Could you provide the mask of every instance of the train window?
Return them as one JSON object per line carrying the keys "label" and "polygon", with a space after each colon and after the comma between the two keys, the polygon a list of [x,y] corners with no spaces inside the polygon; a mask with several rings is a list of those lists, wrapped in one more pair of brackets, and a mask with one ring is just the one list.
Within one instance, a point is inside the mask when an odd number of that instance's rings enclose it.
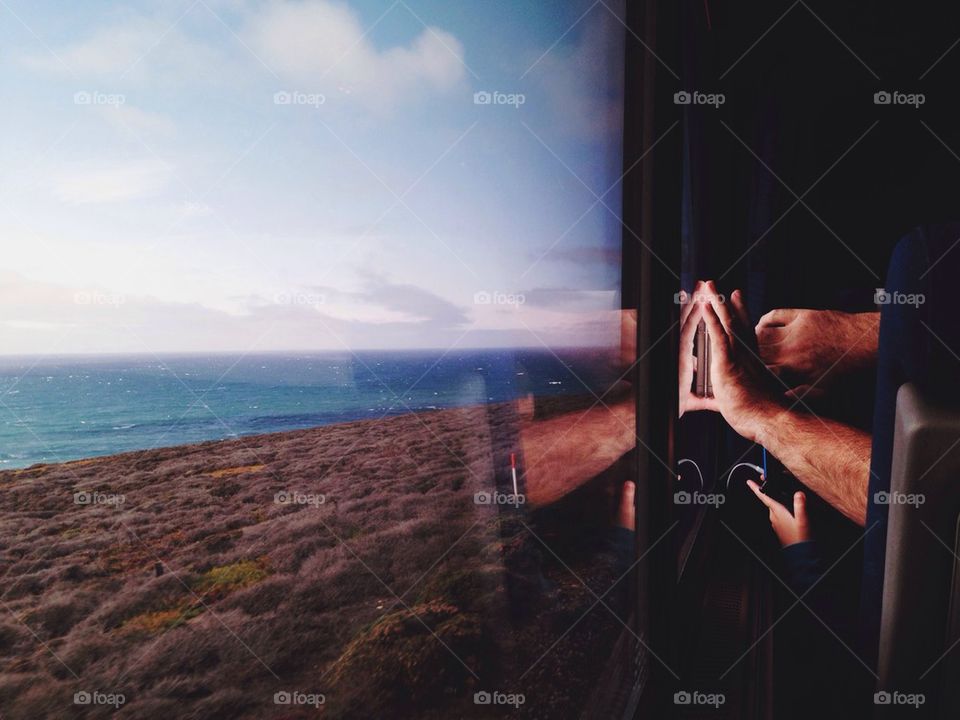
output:
{"label": "train window", "polygon": [[110,2],[95,9],[12,3],[20,22],[5,25],[5,46],[16,63],[0,70],[16,98],[0,121],[7,180],[0,221],[10,239],[0,307],[5,356],[0,361],[0,571],[5,575],[0,622],[0,705],[13,716],[65,717],[103,705],[144,716],[281,717],[323,706],[330,717],[495,717],[512,708],[536,717],[575,716],[598,706],[618,642],[633,634],[627,574],[633,559],[636,321],[623,297],[622,230],[625,1],[552,0],[531,4],[305,0],[265,4],[181,2],[151,10]]}

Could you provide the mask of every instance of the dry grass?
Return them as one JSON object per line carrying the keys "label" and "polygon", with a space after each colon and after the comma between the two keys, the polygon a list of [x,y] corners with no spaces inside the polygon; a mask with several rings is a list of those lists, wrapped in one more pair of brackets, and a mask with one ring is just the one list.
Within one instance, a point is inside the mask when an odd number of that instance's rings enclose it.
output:
{"label": "dry grass", "polygon": [[232,477],[249,473],[262,471],[267,466],[263,464],[254,464],[242,466],[220,469],[206,473],[207,476],[217,478]]}
{"label": "dry grass", "polygon": [[202,575],[193,585],[195,591],[206,596],[215,593],[219,598],[233,591],[256,583],[266,578],[269,574],[267,561],[265,557],[257,560],[244,560],[226,565],[212,568]]}
{"label": "dry grass", "polygon": [[[506,450],[493,437],[515,438],[516,415],[510,409],[481,407],[141,452],[88,461],[0,473],[0,573],[7,612],[0,619],[0,715],[6,719],[78,717],[72,693],[83,689],[126,694],[122,717],[293,718],[317,715],[272,703],[276,691],[326,694],[326,718],[485,717],[471,700],[479,686],[465,666],[480,675],[485,686],[506,688],[506,678],[519,676],[593,603],[594,597],[507,516],[473,502],[474,492],[490,487],[493,456]],[[528,675],[530,705],[520,712],[554,716],[579,706],[602,669],[602,658],[583,655],[613,639],[620,625],[603,610],[583,621]],[[603,484],[526,518],[580,575],[602,592],[611,575],[588,550],[588,536],[569,542],[571,530],[606,501]],[[76,488],[123,494],[121,506],[75,505]],[[280,491],[326,496],[323,504],[277,504]],[[107,717],[109,709],[87,707],[83,717]]]}
{"label": "dry grass", "polygon": [[176,627],[197,616],[202,612],[202,608],[195,605],[183,604],[179,606],[167,609],[142,613],[129,619],[119,629],[124,632],[137,633],[144,633],[148,635],[157,635],[165,631]]}

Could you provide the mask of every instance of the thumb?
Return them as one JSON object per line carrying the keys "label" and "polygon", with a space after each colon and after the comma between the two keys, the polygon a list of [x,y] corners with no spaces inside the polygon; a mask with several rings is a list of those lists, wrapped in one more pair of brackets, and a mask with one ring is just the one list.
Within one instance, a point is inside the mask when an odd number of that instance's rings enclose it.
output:
{"label": "thumb", "polygon": [[798,491],[794,495],[793,501],[794,517],[797,522],[805,525],[807,521],[806,508],[806,498],[803,492]]}
{"label": "thumb", "polygon": [[793,309],[774,309],[761,317],[757,325],[758,328],[762,327],[781,327],[787,325],[796,317],[797,311]]}

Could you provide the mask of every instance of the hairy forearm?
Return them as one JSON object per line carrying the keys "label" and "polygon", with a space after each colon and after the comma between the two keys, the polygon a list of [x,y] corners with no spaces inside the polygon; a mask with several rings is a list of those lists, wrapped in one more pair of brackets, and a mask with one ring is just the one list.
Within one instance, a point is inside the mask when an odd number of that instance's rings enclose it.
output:
{"label": "hairy forearm", "polygon": [[829,419],[822,419],[812,414],[779,407],[768,414],[762,428],[757,432],[756,439],[805,485],[839,511],[861,526],[865,525],[871,445],[870,435],[860,430]]}
{"label": "hairy forearm", "polygon": [[596,406],[586,410],[569,412],[544,420],[528,420],[521,425],[521,440],[526,467],[525,474],[526,500],[529,505],[539,507],[556,501],[584,484],[610,466],[634,447],[636,442],[634,399],[631,395],[609,405]]}
{"label": "hairy forearm", "polygon": [[869,368],[876,364],[878,348],[880,312],[865,312],[848,315],[847,338],[846,336],[847,345],[843,346],[844,351],[849,347],[850,370],[857,370]]}

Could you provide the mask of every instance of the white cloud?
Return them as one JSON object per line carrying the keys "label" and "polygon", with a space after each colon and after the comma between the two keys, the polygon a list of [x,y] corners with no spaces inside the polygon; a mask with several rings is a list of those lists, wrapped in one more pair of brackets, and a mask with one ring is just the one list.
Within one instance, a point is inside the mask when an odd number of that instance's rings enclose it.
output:
{"label": "white cloud", "polygon": [[[407,44],[381,49],[375,45],[357,13],[347,5],[329,0],[278,0],[255,7],[240,4],[232,6],[226,16],[238,29],[239,43],[232,39],[233,51],[228,54],[210,39],[227,32],[220,21],[199,7],[175,24],[171,17],[129,17],[66,46],[55,48],[56,56],[37,52],[20,58],[27,67],[99,82],[100,86],[85,89],[111,93],[131,84],[143,91],[143,82],[179,85],[201,79],[222,83],[227,78],[236,83],[247,83],[253,76],[276,74],[291,87],[280,89],[321,92],[330,99],[346,99],[369,110],[386,111],[403,102],[412,102],[429,92],[443,92],[456,88],[465,76],[463,45],[455,36],[439,28],[428,27]],[[196,32],[196,23],[203,21],[216,33],[204,38]],[[405,13],[399,6],[391,12]]]}
{"label": "white cloud", "polygon": [[157,161],[140,161],[120,164],[87,165],[76,167],[61,173],[53,178],[53,191],[57,198],[66,203],[73,204],[105,203],[129,200],[152,195],[160,191],[170,180],[171,172],[168,167]]}
{"label": "white cloud", "polygon": [[[375,325],[398,324],[417,324],[440,328],[458,327],[469,322],[463,309],[432,291],[414,284],[393,282],[374,273],[361,272],[362,281],[358,290],[346,290],[334,287],[317,287],[304,290],[306,297],[323,297],[322,310],[324,314],[339,320],[360,322]],[[296,298],[296,292],[290,294]]]}
{"label": "white cloud", "polygon": [[313,291],[288,293],[285,300],[251,302],[247,313],[233,314],[195,302],[168,302],[146,295],[119,294],[105,287],[80,287],[44,282],[0,270],[0,325],[5,339],[0,354],[21,354],[66,352],[95,353],[290,350],[343,350],[345,341],[352,348],[449,346],[461,333],[426,322],[411,325],[405,311],[395,317],[381,311],[366,318],[340,318],[324,305],[298,301],[313,296]]}
{"label": "white cloud", "polygon": [[370,109],[385,110],[404,100],[414,99],[426,91],[445,91],[456,87],[464,77],[463,46],[452,34],[436,28],[427,28],[409,45],[380,50],[371,41],[355,12],[344,5],[326,0],[312,0],[305,2],[275,2],[248,23],[247,37],[251,46],[264,62],[288,81],[303,84],[302,90],[323,91],[330,95],[348,96]]}
{"label": "white cloud", "polygon": [[103,87],[85,89],[114,92],[113,85],[122,81],[148,78],[168,80],[179,86],[185,79],[193,81],[200,75],[222,79],[225,58],[221,52],[210,45],[183,32],[182,27],[188,19],[176,24],[175,19],[158,17],[130,17],[123,21],[101,29],[81,40],[56,49],[56,58],[47,52],[30,54],[22,57],[23,64],[30,68],[87,79],[95,79],[108,84]]}

